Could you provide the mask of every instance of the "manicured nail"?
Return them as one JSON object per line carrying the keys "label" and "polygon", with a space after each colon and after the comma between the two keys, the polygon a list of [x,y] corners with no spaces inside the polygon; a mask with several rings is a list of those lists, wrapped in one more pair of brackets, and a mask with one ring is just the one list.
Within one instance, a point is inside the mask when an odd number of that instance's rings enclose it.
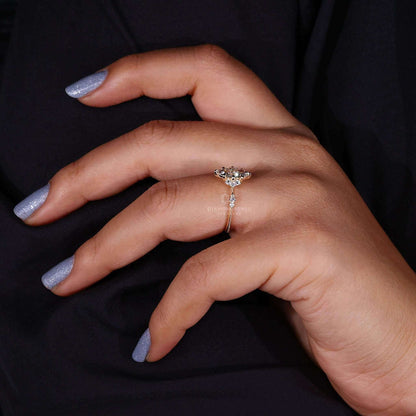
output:
{"label": "manicured nail", "polygon": [[147,328],[140,338],[132,354],[132,357],[134,361],[139,362],[144,362],[150,349],[151,341],[149,328]]}
{"label": "manicured nail", "polygon": [[98,72],[85,77],[65,88],[65,92],[72,98],[79,98],[83,97],[90,92],[96,89],[103,83],[106,78],[108,74],[108,70],[105,70]]}
{"label": "manicured nail", "polygon": [[15,206],[13,210],[16,216],[23,220],[27,219],[30,215],[43,205],[46,199],[49,192],[50,184],[48,183],[47,185],[41,188],[34,192],[19,203]]}
{"label": "manicured nail", "polygon": [[45,287],[50,290],[59,283],[61,282],[68,276],[72,269],[74,261],[74,255],[59,263],[43,275],[41,279],[42,282]]}

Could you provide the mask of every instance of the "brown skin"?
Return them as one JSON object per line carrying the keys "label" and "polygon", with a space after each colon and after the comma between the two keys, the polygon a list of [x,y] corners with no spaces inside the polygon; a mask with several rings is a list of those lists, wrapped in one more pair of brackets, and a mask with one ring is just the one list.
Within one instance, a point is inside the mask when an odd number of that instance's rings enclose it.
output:
{"label": "brown skin", "polygon": [[232,300],[258,288],[286,301],[288,315],[304,347],[325,372],[333,385],[346,402],[363,415],[416,415],[416,276],[391,242],[340,167],[323,148],[312,133],[289,113],[253,72],[215,45],[163,50],[125,57],[107,67],[109,75],[101,87],[80,100],[86,106],[105,107],[144,95],[155,98],[171,98],[189,94],[203,122],[154,121],[95,149],[77,161],[61,169],[50,181],[51,187],[46,203],[25,222],[30,225],[41,225],[58,219],[92,200],[103,199],[150,175],[160,181],[115,217],[96,235],[77,249],[73,269],[68,278],[52,290],[61,297],[73,294],[142,256],[164,240],[193,241],[220,233],[225,225],[228,188],[212,174],[215,167],[237,165],[253,172],[253,177],[236,188],[237,203],[232,221],[231,238],[199,253],[184,264],[153,313],[149,325],[152,343],[147,361],[157,361],[171,351],[188,329],[200,320],[215,300]]}

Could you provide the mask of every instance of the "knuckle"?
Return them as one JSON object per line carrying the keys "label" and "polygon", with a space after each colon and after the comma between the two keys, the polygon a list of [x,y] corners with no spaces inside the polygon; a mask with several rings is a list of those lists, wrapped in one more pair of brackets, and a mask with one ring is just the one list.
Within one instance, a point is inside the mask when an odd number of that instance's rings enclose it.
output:
{"label": "knuckle", "polygon": [[320,143],[306,136],[302,136],[302,138],[298,140],[299,145],[299,149],[297,149],[304,159],[305,163],[313,170],[318,173],[322,173],[330,169],[333,165],[333,159]]}
{"label": "knuckle", "polygon": [[145,142],[142,138],[141,132],[142,126],[135,129],[124,134],[120,137],[120,141],[122,142],[123,147],[127,147],[135,154],[141,154],[145,150],[144,147],[146,143]]}
{"label": "knuckle", "polygon": [[100,249],[100,239],[96,236],[98,235],[94,235],[93,237],[89,239],[86,245],[87,246],[87,250],[90,260],[94,263],[96,263],[99,257]]}
{"label": "knuckle", "polygon": [[315,133],[306,126],[304,124],[303,127],[305,131],[305,137],[306,137],[310,140],[316,144],[320,144],[318,137],[314,134]]}
{"label": "knuckle", "polygon": [[158,182],[154,185],[147,191],[148,195],[147,194],[148,199],[144,213],[149,217],[155,217],[153,216],[163,215],[167,212],[174,210],[179,196],[179,184],[177,180],[167,180]]}
{"label": "knuckle", "polygon": [[143,62],[143,54],[139,53],[135,53],[137,54],[132,54],[125,56],[121,58],[117,61],[119,64],[124,66],[128,69],[130,69],[136,72],[141,70]]}
{"label": "knuckle", "polygon": [[295,182],[294,191],[299,197],[299,201],[304,207],[308,206],[310,211],[319,212],[324,207],[330,205],[333,197],[333,193],[327,182],[326,178],[312,171],[308,170],[303,172],[298,172],[292,175],[292,178]]}
{"label": "knuckle", "polygon": [[315,152],[319,149],[317,149],[320,145],[308,135],[304,134],[304,131],[300,132],[296,130],[292,131],[285,130],[283,133],[284,138],[290,142],[290,144],[294,145],[298,148],[307,152]]}
{"label": "knuckle", "polygon": [[157,308],[153,312],[149,322],[149,328],[150,328],[152,333],[156,332],[151,329],[157,328],[160,329],[166,328],[170,328],[172,326],[170,317],[171,315],[168,310],[166,306],[166,302],[161,301],[163,302],[160,302]]}
{"label": "knuckle", "polygon": [[61,196],[71,194],[72,199],[73,201],[78,200],[83,203],[87,202],[94,197],[86,191],[85,187],[88,182],[88,174],[87,163],[85,163],[83,158],[81,158],[72,162],[57,172],[50,181],[54,184],[55,189],[60,189]]}
{"label": "knuckle", "polygon": [[194,256],[187,260],[181,269],[181,274],[186,283],[186,287],[192,291],[194,288],[199,291],[204,291],[208,286],[210,271],[209,263],[200,254],[195,256]]}
{"label": "knuckle", "polygon": [[274,135],[276,146],[277,151],[282,144],[290,153],[292,157],[300,161],[303,165],[320,172],[331,167],[333,164],[333,159],[319,142],[314,134],[310,130],[303,126],[299,131],[298,127],[294,129],[290,128],[278,129],[274,131]]}
{"label": "knuckle", "polygon": [[217,67],[228,63],[230,59],[230,54],[222,48],[217,45],[211,44],[200,45],[197,49],[197,54],[198,62],[204,66],[213,67]]}
{"label": "knuckle", "polygon": [[55,179],[59,179],[59,180],[70,184],[79,182],[85,171],[85,167],[81,159],[77,159],[69,164],[58,172],[55,176]]}
{"label": "knuckle", "polygon": [[123,146],[127,146],[133,153],[138,155],[137,160],[139,164],[139,168],[143,171],[145,176],[151,176],[162,177],[165,171],[164,165],[159,163],[160,157],[160,146],[163,146],[164,141],[172,138],[172,136],[177,129],[176,122],[169,120],[152,120],[133,130],[124,134],[122,138]]}
{"label": "knuckle", "polygon": [[308,170],[309,171],[302,171],[294,173],[293,177],[297,184],[300,189],[300,193],[304,195],[310,195],[314,197],[319,198],[326,191],[326,187],[321,178],[312,171]]}
{"label": "knuckle", "polygon": [[144,124],[135,131],[136,133],[134,136],[133,140],[138,141],[142,144],[152,144],[163,139],[165,139],[173,134],[175,128],[176,122],[169,120],[153,120]]}
{"label": "knuckle", "polygon": [[303,142],[318,145],[320,144],[316,136],[305,124],[300,124],[295,126],[283,128],[281,131],[285,132],[287,136],[293,140],[294,139],[301,143]]}
{"label": "knuckle", "polygon": [[98,236],[99,235],[95,235],[81,245],[76,253],[77,262],[84,268],[88,269],[95,268],[93,269],[103,268],[103,257],[106,258],[106,256],[101,256],[102,249],[102,245]]}
{"label": "knuckle", "polygon": [[322,174],[328,171],[332,171],[334,168],[334,160],[326,150],[318,143],[311,141],[309,146],[310,150],[309,162],[316,171],[322,173]]}

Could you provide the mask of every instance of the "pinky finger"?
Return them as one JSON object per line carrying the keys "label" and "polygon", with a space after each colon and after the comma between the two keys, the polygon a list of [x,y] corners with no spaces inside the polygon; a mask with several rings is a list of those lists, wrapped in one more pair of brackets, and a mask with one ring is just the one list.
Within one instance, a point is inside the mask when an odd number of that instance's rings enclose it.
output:
{"label": "pinky finger", "polygon": [[[187,330],[198,322],[207,312],[215,300],[224,301],[238,298],[258,288],[268,290],[264,286],[270,277],[274,275],[276,266],[274,250],[267,238],[263,238],[262,231],[254,231],[245,234],[239,235],[208,248],[192,257],[186,262],[173,280],[150,318],[149,327],[139,341],[133,353],[133,360],[138,361],[157,361],[170,352],[182,338]],[[283,285],[288,282],[283,281],[279,282]]]}

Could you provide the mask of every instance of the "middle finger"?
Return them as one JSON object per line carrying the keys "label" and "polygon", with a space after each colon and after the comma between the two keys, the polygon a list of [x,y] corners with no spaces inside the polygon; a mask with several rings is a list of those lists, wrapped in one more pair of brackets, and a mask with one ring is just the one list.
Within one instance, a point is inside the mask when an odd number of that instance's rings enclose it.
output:
{"label": "middle finger", "polygon": [[287,130],[270,130],[242,127],[212,122],[187,122],[157,121],[146,124],[135,130],[98,147],[56,173],[51,180],[49,191],[45,203],[29,217],[25,220],[28,225],[41,225],[55,220],[69,213],[90,201],[104,198],[120,192],[139,180],[149,176],[162,180],[205,174],[218,167],[218,161],[229,166],[236,160],[247,169],[260,170],[273,166],[286,166],[289,162],[292,169],[296,169],[301,161],[298,156],[302,149],[287,145],[290,141],[292,145],[297,133]]}

